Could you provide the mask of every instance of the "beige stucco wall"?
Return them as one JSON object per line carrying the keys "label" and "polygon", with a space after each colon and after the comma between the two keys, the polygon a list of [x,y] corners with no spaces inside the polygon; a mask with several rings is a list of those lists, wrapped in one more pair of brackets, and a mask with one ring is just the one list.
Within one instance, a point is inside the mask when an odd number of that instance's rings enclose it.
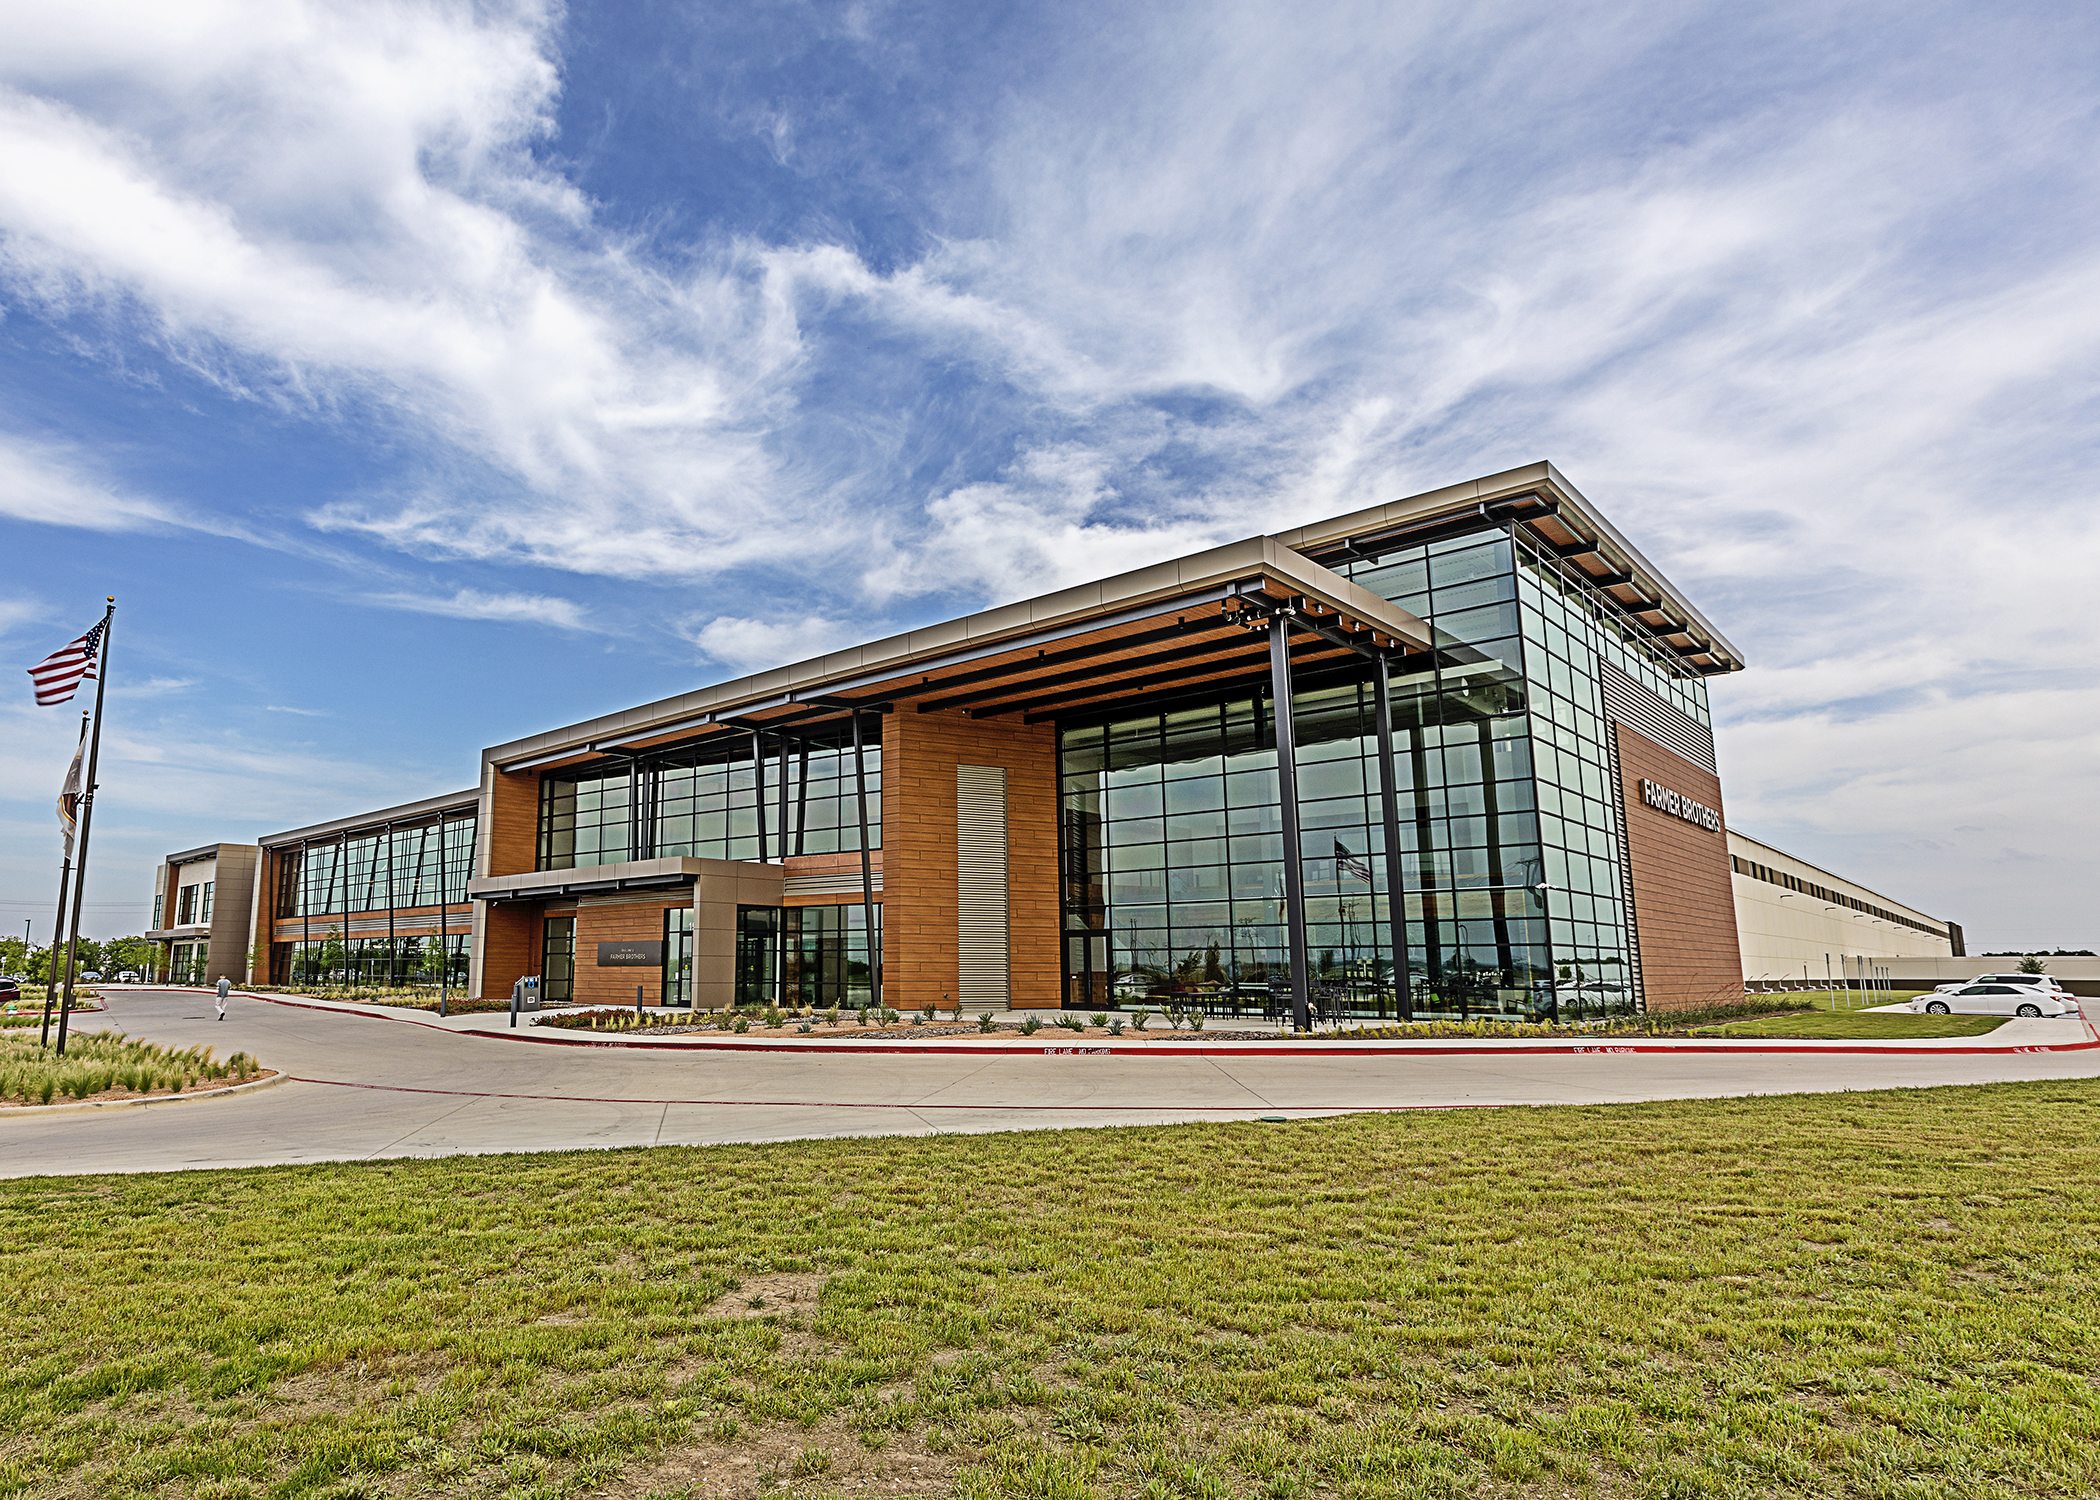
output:
{"label": "beige stucco wall", "polygon": [[1805,965],[1811,983],[1822,983],[1827,972],[1842,973],[1847,955],[1856,968],[1862,958],[1874,961],[1897,957],[1927,958],[1952,956],[1944,921],[1730,829],[1728,839],[1730,856],[1751,861],[1934,926],[1939,931],[1927,933],[1762,880],[1739,872],[1731,873],[1743,975],[1749,981],[1802,977]]}

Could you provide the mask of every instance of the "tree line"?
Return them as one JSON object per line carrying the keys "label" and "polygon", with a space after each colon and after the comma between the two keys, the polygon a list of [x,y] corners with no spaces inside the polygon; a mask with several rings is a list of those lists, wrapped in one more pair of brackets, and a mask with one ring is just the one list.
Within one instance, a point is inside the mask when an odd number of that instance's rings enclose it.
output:
{"label": "tree line", "polygon": [[[83,937],[78,940],[77,972],[95,971],[107,976],[128,970],[146,974],[156,955],[156,946],[140,935],[99,940]],[[0,974],[33,983],[51,982],[51,946],[31,946],[19,937],[0,938]]]}

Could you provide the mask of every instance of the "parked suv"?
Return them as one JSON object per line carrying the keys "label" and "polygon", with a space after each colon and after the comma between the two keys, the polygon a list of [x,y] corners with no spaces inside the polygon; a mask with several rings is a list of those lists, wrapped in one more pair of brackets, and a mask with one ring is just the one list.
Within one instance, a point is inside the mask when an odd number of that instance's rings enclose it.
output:
{"label": "parked suv", "polygon": [[2068,993],[2057,979],[2047,974],[2010,973],[2006,974],[1983,974],[1969,980],[1943,983],[1936,986],[1936,991],[1946,993],[1978,984],[2010,985],[2023,989],[2039,990],[2056,995],[2064,995]]}

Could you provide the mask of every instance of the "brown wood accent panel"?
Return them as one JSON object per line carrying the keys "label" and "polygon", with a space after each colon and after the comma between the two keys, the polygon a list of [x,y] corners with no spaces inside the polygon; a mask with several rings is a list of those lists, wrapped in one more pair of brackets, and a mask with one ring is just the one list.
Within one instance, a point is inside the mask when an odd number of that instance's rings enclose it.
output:
{"label": "brown wood accent panel", "polygon": [[580,1004],[619,1006],[634,1004],[636,985],[643,987],[645,1004],[660,1004],[662,997],[662,969],[645,967],[597,967],[596,944],[603,942],[662,941],[666,909],[692,908],[692,898],[689,892],[681,899],[579,900],[576,906],[577,934],[575,1001]]}
{"label": "brown wood accent panel", "polygon": [[942,690],[938,682],[924,690],[930,702],[939,705],[942,696],[965,695],[987,701],[1034,694],[1047,683],[1058,687],[1110,674],[1120,668],[1136,668],[1156,665],[1167,656],[1198,655],[1206,659],[1220,654],[1245,653],[1253,639],[1245,629],[1222,618],[1211,624],[1189,623],[1166,641],[1131,647],[1104,647],[1089,654],[1083,661],[1052,658],[1042,667],[1033,660],[1018,662],[998,680]]}
{"label": "brown wood accent panel", "polygon": [[1654,1011],[1683,1010],[1741,998],[1742,974],[1725,828],[1716,832],[1645,803],[1639,783],[1644,777],[1722,813],[1721,786],[1715,775],[1623,724],[1616,725],[1633,895],[1635,933],[1647,1006]]}
{"label": "brown wood accent panel", "polygon": [[490,903],[486,908],[482,944],[481,991],[483,998],[508,999],[513,983],[522,976],[539,972],[541,952],[540,908],[530,903]]}
{"label": "brown wood accent panel", "polygon": [[1007,770],[1011,1003],[1017,1008],[1060,1004],[1056,745],[1054,728],[1007,719],[975,720],[953,713],[897,713],[886,716],[883,730],[884,956],[885,1002],[902,1009],[932,1005],[953,1008],[959,993],[956,768],[960,764],[995,765]]}
{"label": "brown wood accent panel", "polygon": [[[1050,695],[1026,706],[1034,713],[1063,713],[1106,704],[1133,694],[1152,696],[1189,687],[1215,685],[1222,687],[1238,679],[1265,682],[1268,669],[1266,637],[1251,637],[1254,648],[1243,659],[1218,666],[1197,666],[1160,672],[1144,671],[1103,675],[1097,682]],[[1353,651],[1301,633],[1293,638],[1292,658],[1294,674],[1331,665],[1355,657]]]}
{"label": "brown wood accent panel", "polygon": [[537,856],[537,825],[541,777],[537,771],[511,772],[494,771],[486,815],[489,826],[483,833],[488,849],[488,869],[476,873],[491,876],[527,873],[535,868]]}
{"label": "brown wood accent panel", "polygon": [[[859,850],[845,852],[788,856],[780,861],[788,876],[824,874],[850,873],[857,877],[860,867]],[[870,851],[870,869],[878,874],[883,868],[883,851],[878,848]],[[850,813],[853,808],[850,771],[847,778],[847,807]]]}

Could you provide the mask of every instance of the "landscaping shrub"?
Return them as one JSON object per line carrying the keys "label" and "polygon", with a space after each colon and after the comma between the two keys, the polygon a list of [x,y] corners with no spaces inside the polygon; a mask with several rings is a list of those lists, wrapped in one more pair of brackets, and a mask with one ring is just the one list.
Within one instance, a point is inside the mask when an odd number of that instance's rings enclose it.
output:
{"label": "landscaping shrub", "polygon": [[141,1042],[107,1031],[71,1035],[63,1058],[26,1035],[0,1037],[0,1102],[46,1104],[61,1096],[80,1101],[117,1090],[135,1093],[178,1092],[193,1085],[248,1080],[261,1070],[247,1053],[236,1053],[224,1060],[216,1059],[208,1047],[170,1048]]}

